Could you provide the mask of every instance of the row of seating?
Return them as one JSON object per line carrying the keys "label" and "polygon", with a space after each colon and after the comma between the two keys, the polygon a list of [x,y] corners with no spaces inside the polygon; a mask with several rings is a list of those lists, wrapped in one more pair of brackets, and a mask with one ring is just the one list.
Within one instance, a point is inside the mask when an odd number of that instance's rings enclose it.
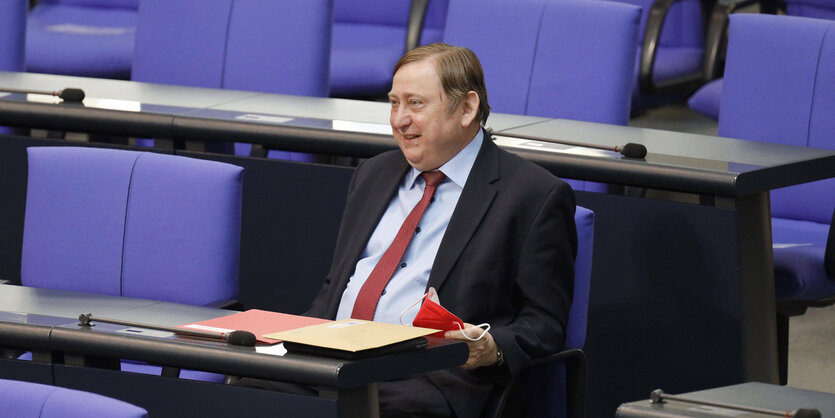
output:
{"label": "row of seating", "polygon": [[[273,2],[265,6],[229,0],[206,7],[188,2],[170,7],[171,19],[191,22],[197,28],[212,27],[216,36],[223,36],[223,27],[235,20],[247,19],[246,12],[232,14],[232,9],[266,8],[258,16],[276,21],[276,27],[262,32],[264,43],[253,42],[246,47],[264,57],[258,67],[248,67],[250,76],[257,79],[276,73],[287,74],[277,63],[289,63],[283,58],[320,43],[328,57],[316,62],[319,74],[328,68],[330,78],[318,79],[315,88],[284,89],[290,83],[262,85],[253,82],[254,89],[292,94],[330,95],[338,97],[382,97],[388,91],[393,64],[406,48],[441,40],[449,25],[466,26],[477,19],[472,15],[464,18],[447,16],[448,0],[323,0],[310,9],[301,3]],[[160,8],[145,0],[42,0],[28,13],[26,71],[98,77],[124,78],[145,79],[135,74],[148,64],[134,65],[133,60],[142,59],[142,44],[149,35],[141,35],[144,26],[156,28],[166,23],[148,23],[159,17]],[[658,102],[656,92],[669,92],[671,86],[689,85],[699,80],[703,41],[702,5],[699,0],[612,0],[642,7],[638,54],[634,63],[633,106],[642,107]],[[195,42],[197,34],[165,33],[165,42]],[[180,76],[168,82],[198,83],[202,80]],[[216,53],[223,52],[227,45],[203,44]],[[509,16],[498,15],[493,18],[508,18],[502,22],[514,23]],[[322,40],[307,34],[314,29]],[[534,26],[537,20],[527,20],[527,24]],[[322,29],[322,20],[331,27]],[[198,59],[189,68],[202,64]],[[304,61],[291,66],[304,66]],[[478,13],[479,7],[469,10]]]}
{"label": "row of seating", "polygon": [[[28,151],[29,169],[21,273],[22,285],[27,286],[152,299],[214,307],[237,297],[238,247],[240,229],[242,168],[230,164],[154,153],[86,147],[30,147]],[[565,386],[562,367],[556,360],[569,359],[569,371],[582,367],[592,263],[594,216],[592,211],[578,206],[575,217],[578,233],[578,251],[575,267],[574,295],[566,337],[566,352],[554,355],[538,372],[551,370],[540,377],[558,391]],[[120,365],[123,371],[160,374],[160,367],[125,361]],[[223,376],[184,370],[184,378],[223,382]],[[554,404],[549,396],[538,399],[541,409],[565,408],[563,395]],[[574,384],[569,385],[574,400],[583,393],[582,373],[575,373]],[[493,411],[499,414],[510,390],[509,386],[504,396],[497,396]],[[569,405],[573,416],[581,416],[581,399]]]}

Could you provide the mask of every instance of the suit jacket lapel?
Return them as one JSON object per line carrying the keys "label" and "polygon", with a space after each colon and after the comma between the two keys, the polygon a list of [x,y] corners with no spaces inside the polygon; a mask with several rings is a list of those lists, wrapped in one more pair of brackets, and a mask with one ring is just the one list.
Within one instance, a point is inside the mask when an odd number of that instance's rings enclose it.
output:
{"label": "suit jacket lapel", "polygon": [[497,190],[494,184],[500,178],[498,158],[498,148],[493,142],[491,137],[485,132],[484,141],[472,168],[437,253],[427,285],[439,289],[446,279],[492,203],[495,197]]}

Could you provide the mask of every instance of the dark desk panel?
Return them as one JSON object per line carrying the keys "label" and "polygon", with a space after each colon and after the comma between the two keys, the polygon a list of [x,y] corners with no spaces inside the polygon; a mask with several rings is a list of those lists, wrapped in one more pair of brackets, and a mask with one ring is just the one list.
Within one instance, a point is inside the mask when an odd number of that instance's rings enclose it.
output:
{"label": "dark desk panel", "polygon": [[[181,401],[185,394],[204,395],[214,392],[221,399],[237,405],[240,401],[232,397],[244,388],[198,382],[154,376],[143,376],[107,369],[118,364],[119,359],[137,360],[155,364],[294,383],[320,388],[320,398],[311,398],[313,410],[325,411],[338,409],[340,416],[374,416],[376,412],[376,383],[458,366],[466,361],[468,351],[466,343],[433,338],[427,349],[351,361],[308,355],[289,353],[282,356],[260,353],[253,347],[243,347],[157,332],[144,335],[124,332],[128,327],[105,323],[97,323],[91,327],[78,326],[75,312],[84,311],[89,302],[107,299],[115,303],[124,300],[127,306],[113,315],[124,319],[158,325],[181,324],[228,314],[229,311],[145,300],[139,307],[136,299],[64,292],[64,300],[56,304],[63,311],[60,317],[31,314],[0,313],[0,343],[4,347],[45,349],[56,362],[49,361],[55,374],[55,384],[85,389],[98,388],[103,394],[132,393],[126,400],[143,399],[148,402],[137,404],[159,410]],[[46,305],[59,301],[62,291],[43,292],[18,286],[0,285],[0,294],[20,299],[19,308],[28,303],[34,311],[42,311]],[[259,395],[244,391],[246,398],[267,396],[277,400],[290,399],[290,407],[297,408],[304,404],[284,394]],[[42,371],[45,362],[30,362],[6,360],[16,368]],[[162,395],[157,391],[161,387],[183,389]],[[4,367],[0,372],[4,377],[16,371]],[[259,408],[284,407],[279,403],[270,403]],[[148,381],[149,387],[134,386],[139,381]],[[177,416],[167,411],[164,415]]]}

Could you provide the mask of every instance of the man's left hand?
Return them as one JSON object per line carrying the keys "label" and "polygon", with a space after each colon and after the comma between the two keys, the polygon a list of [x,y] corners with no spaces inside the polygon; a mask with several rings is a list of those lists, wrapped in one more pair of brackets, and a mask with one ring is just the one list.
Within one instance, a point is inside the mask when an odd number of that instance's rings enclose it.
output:
{"label": "man's left hand", "polygon": [[[472,341],[466,338],[460,329],[455,331],[447,331],[444,335],[445,338],[460,340],[467,342],[469,346],[469,357],[466,363],[461,367],[468,369],[493,365],[498,362],[498,347],[492,336],[489,332],[485,332],[483,337],[476,341]],[[475,338],[485,330],[465,322],[464,332],[471,338]]]}

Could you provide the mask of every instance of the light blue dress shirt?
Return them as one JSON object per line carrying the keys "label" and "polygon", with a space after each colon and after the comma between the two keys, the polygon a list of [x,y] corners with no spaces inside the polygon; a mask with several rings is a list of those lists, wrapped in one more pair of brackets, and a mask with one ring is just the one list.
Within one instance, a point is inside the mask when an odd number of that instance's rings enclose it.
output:
{"label": "light blue dress shirt", "polygon": [[[399,324],[402,311],[419,300],[424,295],[434,260],[449,222],[483,141],[483,133],[480,129],[473,140],[439,169],[446,177],[436,190],[433,202],[428,206],[419,223],[419,232],[414,234],[397,268],[379,300],[374,317],[375,321]],[[337,321],[350,317],[359,291],[376,265],[390,245],[405,219],[422,197],[425,184],[420,171],[412,168],[404,177],[395,196],[392,200],[371,236],[361,256],[342,296],[336,317]],[[419,309],[419,303],[404,313],[401,321],[410,325]]]}

